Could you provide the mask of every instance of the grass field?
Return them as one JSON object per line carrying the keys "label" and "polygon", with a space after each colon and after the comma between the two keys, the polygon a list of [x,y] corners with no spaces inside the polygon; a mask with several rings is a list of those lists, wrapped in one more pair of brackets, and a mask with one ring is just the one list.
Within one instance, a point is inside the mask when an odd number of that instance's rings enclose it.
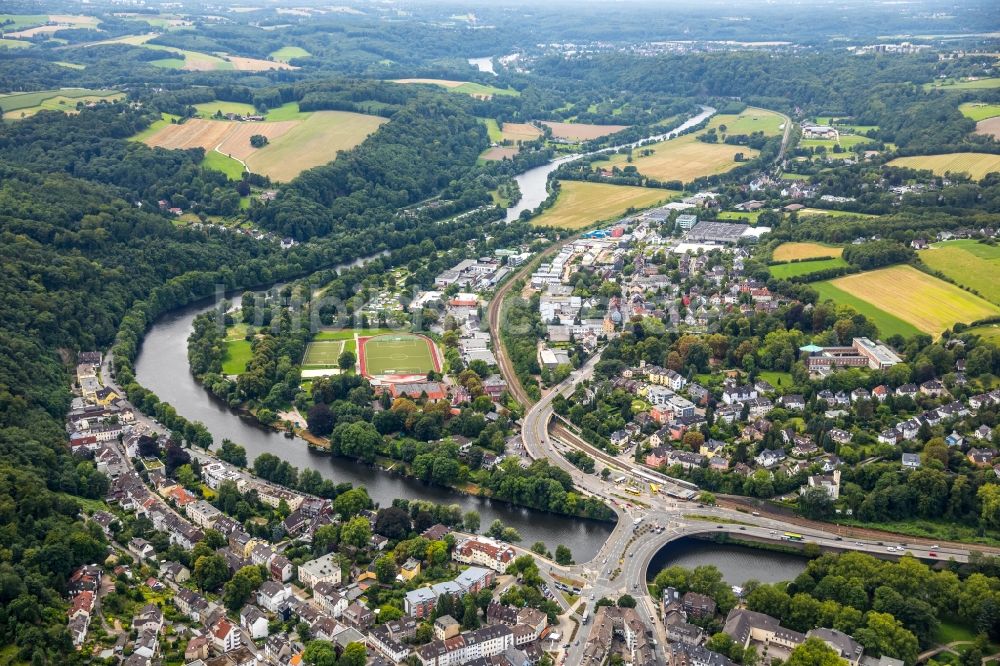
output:
{"label": "grass field", "polygon": [[806,275],[829,269],[847,267],[848,263],[841,258],[838,257],[830,259],[822,259],[775,265],[768,268],[770,274],[776,278],[785,279]]}
{"label": "grass field", "polygon": [[30,42],[12,39],[2,38],[0,41],[0,48],[9,48],[11,49],[26,48],[32,45]]}
{"label": "grass field", "polygon": [[0,106],[7,120],[29,117],[43,110],[67,111],[75,114],[77,102],[89,103],[104,100],[108,102],[124,98],[124,94],[114,90],[94,90],[82,88],[66,88],[56,90],[0,95]]}
{"label": "grass field", "polygon": [[[958,287],[908,266],[895,266],[843,277],[819,285],[827,284],[869,305],[873,309],[905,322],[920,331],[936,336],[958,322],[971,322],[1000,314],[1000,308],[993,304]],[[883,331],[883,335],[891,335],[894,331]],[[876,320],[881,331],[884,323]],[[885,324],[891,328],[891,322],[885,319]],[[822,287],[820,294],[826,296]]]}
{"label": "grass field", "polygon": [[355,335],[362,337],[372,337],[391,333],[395,332],[390,329],[338,329],[336,330],[325,330],[317,332],[313,337],[313,341],[326,340],[354,340]]}
{"label": "grass field", "polygon": [[883,338],[898,334],[904,337],[909,337],[920,333],[919,329],[905,321],[882,310],[868,302],[849,293],[835,286],[829,281],[811,283],[810,287],[818,291],[821,302],[828,299],[839,305],[847,305],[874,322]]}
{"label": "grass field", "polygon": [[206,152],[205,157],[202,162],[202,166],[219,171],[225,174],[230,180],[237,181],[241,180],[244,169],[243,165],[238,161],[226,155],[213,150]]}
{"label": "grass field", "polygon": [[918,169],[929,169],[937,175],[943,175],[948,172],[955,173],[966,173],[976,180],[980,180],[988,173],[1000,170],[1000,155],[981,153],[964,152],[938,155],[914,156],[897,158],[889,162],[887,166],[897,166]]}
{"label": "grass field", "polygon": [[319,340],[308,343],[305,352],[302,363],[302,367],[317,368],[321,368],[338,367],[338,359],[340,355],[344,350],[345,340]]}
{"label": "grass field", "polygon": [[745,221],[755,225],[761,213],[759,210],[750,212],[742,211],[723,211],[715,214],[715,219],[721,220]]}
{"label": "grass field", "polygon": [[739,114],[720,114],[715,116],[710,120],[707,129],[714,128],[721,131],[721,126],[725,125],[727,134],[749,134],[759,130],[768,136],[776,136],[783,132],[784,117],[780,114],[769,110],[755,107],[748,107]]}
{"label": "grass field", "polygon": [[961,104],[958,109],[967,117],[973,120],[978,121],[998,116],[1000,116],[1000,104],[975,102]]}
{"label": "grass field", "polygon": [[950,80],[942,82],[935,82],[924,85],[925,89],[959,90],[980,89],[988,89],[1000,87],[1000,77],[988,77],[968,80]]}
{"label": "grass field", "polygon": [[198,104],[194,105],[198,116],[204,118],[213,118],[218,111],[224,115],[230,113],[241,115],[249,115],[257,113],[255,107],[251,104],[216,100],[212,102]]}
{"label": "grass field", "polygon": [[956,283],[975,290],[987,300],[1000,306],[1000,247],[982,244],[972,240],[956,240],[933,244],[932,248],[918,252],[922,261],[932,269],[940,272]]}
{"label": "grass field", "polygon": [[81,99],[89,97],[111,97],[122,94],[113,90],[97,90],[82,88],[65,88],[51,90],[22,93],[0,94],[0,108],[5,113],[40,106],[47,100],[58,97],[70,99]]}
{"label": "grass field", "polygon": [[821,243],[803,242],[787,242],[778,246],[774,251],[772,257],[773,261],[789,261],[799,259],[804,259],[824,257],[840,257],[844,251],[842,247],[826,245]]}
{"label": "grass field", "polygon": [[877,217],[876,215],[828,209],[814,208],[808,207],[798,211],[799,216],[820,215],[824,215],[832,217],[848,217],[871,218]]}
{"label": "grass field", "polygon": [[583,228],[602,220],[607,220],[620,216],[630,207],[643,208],[665,200],[678,193],[667,190],[574,181],[561,181],[561,190],[554,205],[532,220],[533,225],[575,229]]}
{"label": "grass field", "polygon": [[239,339],[237,340],[226,340],[225,345],[225,352],[222,364],[222,368],[223,374],[230,375],[235,375],[243,373],[246,369],[247,363],[251,360],[252,356],[251,344],[248,340]]}
{"label": "grass field", "polygon": [[437,368],[431,341],[420,336],[396,333],[369,338],[365,341],[362,348],[364,373],[370,376],[393,374],[408,375],[406,374],[423,375]]}
{"label": "grass field", "polygon": [[836,153],[833,152],[834,147],[839,144],[845,151],[849,151],[852,146],[871,141],[868,137],[862,136],[855,134],[841,134],[839,140],[827,139],[804,139],[799,142],[799,147],[808,148],[814,148],[822,146],[826,149],[828,157],[833,157],[842,156],[846,158],[854,156],[852,152]]}
{"label": "grass field", "polygon": [[970,328],[964,332],[978,335],[984,340],[1000,347],[1000,324],[987,324],[981,326]]}
{"label": "grass field", "polygon": [[311,56],[311,54],[306,50],[300,47],[294,46],[286,46],[270,53],[270,56],[273,60],[281,62],[288,62],[294,58],[302,58]]}
{"label": "grass field", "polygon": [[133,35],[91,43],[87,46],[111,44],[122,44],[162,51],[170,54],[161,59],[150,61],[154,66],[173,69],[182,69],[188,71],[262,71],[278,69],[295,69],[283,62],[229,55],[222,57],[206,53],[150,43],[149,42],[159,36],[156,32],[143,35]]}

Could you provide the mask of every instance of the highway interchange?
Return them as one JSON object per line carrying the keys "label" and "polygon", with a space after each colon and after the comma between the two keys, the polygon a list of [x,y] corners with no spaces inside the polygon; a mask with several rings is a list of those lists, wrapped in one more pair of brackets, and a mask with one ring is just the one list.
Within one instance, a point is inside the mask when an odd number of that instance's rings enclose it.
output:
{"label": "highway interchange", "polygon": [[[491,338],[501,372],[513,396],[528,409],[522,421],[522,440],[526,454],[534,459],[546,459],[569,473],[578,491],[601,499],[619,516],[615,529],[591,561],[564,568],[552,563],[541,566],[546,573],[586,581],[581,593],[589,608],[601,597],[614,599],[627,592],[637,600],[637,609],[655,633],[657,661],[664,664],[665,633],[656,613],[656,600],[650,595],[646,581],[650,561],[668,542],[687,536],[723,533],[751,540],[782,542],[785,531],[802,535],[806,543],[813,543],[826,550],[854,550],[884,557],[895,557],[908,553],[928,561],[943,560],[967,561],[970,551],[957,544],[932,544],[925,540],[906,538],[888,534],[877,539],[849,536],[853,531],[831,525],[820,528],[787,522],[778,518],[721,507],[709,507],[666,494],[691,495],[689,488],[666,481],[658,484],[655,492],[641,476],[651,472],[635,462],[611,456],[589,444],[555,419],[552,404],[557,395],[569,395],[579,383],[591,379],[601,354],[596,354],[562,383],[543,394],[535,403],[522,387],[500,338],[502,301],[533,268],[532,261],[497,290],[488,310]],[[605,480],[598,474],[588,474],[571,464],[562,453],[572,448],[581,450],[597,460],[596,473],[608,465],[614,473]],[[564,652],[564,663],[579,663],[592,624],[582,624]],[[637,481],[640,495],[626,498],[622,488],[609,479],[623,474]],[[557,251],[563,243],[555,243],[544,254]]]}

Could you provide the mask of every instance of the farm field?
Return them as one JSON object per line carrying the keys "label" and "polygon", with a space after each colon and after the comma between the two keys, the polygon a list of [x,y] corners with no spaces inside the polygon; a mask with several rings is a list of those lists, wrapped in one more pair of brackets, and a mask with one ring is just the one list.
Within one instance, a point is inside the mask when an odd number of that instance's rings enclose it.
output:
{"label": "farm field", "polygon": [[1000,87],[1000,77],[988,77],[962,80],[951,80],[943,82],[935,82],[924,85],[925,89],[959,90],[982,89],[988,89]]}
{"label": "farm field", "polygon": [[94,90],[82,88],[68,88],[55,90],[0,95],[0,107],[3,111],[6,120],[11,120],[30,116],[42,110],[51,110],[75,112],[75,107],[78,102],[90,103],[104,100],[111,101],[123,98],[124,94],[114,90]]}
{"label": "farm field", "polygon": [[[734,160],[736,153],[741,153],[749,159],[755,156],[758,152],[747,147],[720,143],[711,144],[698,141],[692,133],[680,137],[644,146],[633,151],[633,160],[629,163],[625,154],[614,154],[607,160],[595,163],[595,165],[622,166],[626,165],[635,166],[642,175],[664,181],[675,181],[689,182],[698,177],[723,173],[739,165]],[[643,155],[642,151],[652,151],[651,155]]]}
{"label": "farm field", "polygon": [[1000,116],[977,121],[977,124],[975,133],[982,135],[991,136],[995,138],[1000,138]]}
{"label": "farm field", "polygon": [[787,242],[780,245],[774,250],[772,258],[775,261],[786,261],[825,257],[840,257],[843,252],[843,247],[831,246],[820,243],[804,242]]}
{"label": "farm field", "polygon": [[7,48],[11,49],[24,48],[31,46],[31,42],[9,39],[4,38],[0,40],[0,48]]}
{"label": "farm field", "polygon": [[627,128],[627,125],[599,125],[580,123],[571,123],[547,121],[541,121],[552,130],[553,137],[560,139],[571,141],[584,141],[598,138],[615,133]]}
{"label": "farm field", "polygon": [[496,147],[494,148],[489,148],[480,155],[479,159],[483,161],[498,161],[507,158],[512,158],[517,154],[519,149],[514,147]]}
{"label": "farm field", "polygon": [[919,329],[907,322],[882,310],[868,302],[854,295],[835,286],[830,281],[813,282],[809,286],[818,292],[820,301],[830,300],[839,305],[848,305],[874,322],[882,337],[889,337],[896,334],[907,337],[920,333]]}
{"label": "farm field", "polygon": [[[351,149],[362,142],[388,120],[380,117],[343,111],[317,111],[282,135],[279,139],[261,149],[257,149],[245,160],[252,171],[270,176],[274,180],[286,182],[305,170],[334,160],[338,151]],[[267,125],[278,123],[263,123]]]}
{"label": "farm field", "polygon": [[392,80],[393,83],[408,84],[423,84],[439,86],[447,89],[451,92],[466,94],[481,99],[489,99],[496,95],[520,96],[519,91],[512,89],[504,89],[472,82],[442,79],[420,78],[405,78]]}
{"label": "farm field", "polygon": [[300,47],[294,46],[286,46],[270,53],[270,57],[276,61],[287,62],[294,58],[310,57],[312,55],[306,50]]}
{"label": "farm field", "polygon": [[846,261],[839,257],[828,259],[821,259],[774,265],[768,268],[770,274],[776,278],[785,279],[806,275],[830,269],[847,267],[848,265]]}
{"label": "farm field", "polygon": [[417,335],[395,333],[362,339],[361,348],[361,366],[363,374],[367,376],[392,375],[425,375],[431,371],[440,369],[436,352],[433,347],[434,343],[427,338]]}
{"label": "farm field", "polygon": [[187,71],[223,71],[227,70],[246,71],[263,71],[279,69],[296,69],[286,63],[239,56],[226,55],[222,57],[201,52],[182,49],[176,47],[148,43],[159,36],[158,32],[143,35],[133,35],[91,43],[87,46],[114,44],[122,44],[162,51],[169,54],[162,59],[151,61],[153,65],[165,68],[180,69]]}
{"label": "farm field", "polygon": [[501,129],[501,135],[503,139],[508,139],[515,142],[522,141],[531,141],[536,139],[541,135],[541,131],[533,125],[528,123],[504,123]]}
{"label": "farm field", "polygon": [[985,245],[972,240],[956,240],[933,244],[930,249],[919,251],[919,257],[928,267],[945,275],[956,283],[974,290],[987,300],[1000,306],[1000,247]]}
{"label": "farm field", "polygon": [[[251,171],[266,175],[277,181],[287,181],[306,169],[333,161],[337,151],[352,148],[377,129],[387,119],[368,115],[337,111],[319,111],[306,114],[298,113],[297,107],[293,110],[282,114],[296,119],[262,122],[250,122],[213,120],[194,118],[182,124],[165,124],[142,140],[148,145],[174,149],[187,149],[197,147],[231,156],[246,162]],[[269,144],[260,149],[251,147],[249,139],[254,133],[269,137]],[[205,107],[213,112],[218,102]]]}
{"label": "farm field", "polygon": [[575,229],[583,228],[601,220],[606,220],[621,215],[630,207],[641,208],[650,206],[675,196],[677,192],[669,190],[573,181],[560,181],[561,190],[554,205],[532,220],[533,225]]}
{"label": "farm field", "polygon": [[937,175],[943,175],[947,172],[956,173],[968,173],[974,180],[980,180],[988,173],[995,171],[1000,171],[1000,155],[981,153],[964,152],[939,155],[914,156],[897,158],[889,162],[887,166],[898,166],[919,169],[929,169]]}
{"label": "farm field", "polygon": [[959,108],[963,115],[975,121],[979,121],[998,116],[1000,116],[1000,104],[976,102],[962,103]]}
{"label": "farm field", "polygon": [[[936,336],[959,321],[967,323],[1000,314],[1000,308],[984,299],[909,266],[895,266],[838,278],[827,283],[876,309],[901,320],[921,331]],[[882,329],[882,323],[876,320],[877,325]],[[886,336],[893,333],[882,331]]]}

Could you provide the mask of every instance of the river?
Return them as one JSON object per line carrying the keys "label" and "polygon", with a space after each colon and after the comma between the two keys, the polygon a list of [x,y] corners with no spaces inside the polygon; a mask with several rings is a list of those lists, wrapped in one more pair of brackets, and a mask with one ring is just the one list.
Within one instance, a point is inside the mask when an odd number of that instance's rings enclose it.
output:
{"label": "river", "polygon": [[469,58],[468,63],[476,68],[481,72],[493,74],[495,77],[496,73],[494,66],[492,57],[481,57],[477,58]]}
{"label": "river", "polygon": [[535,210],[548,196],[547,186],[548,176],[561,165],[579,158],[599,153],[616,151],[628,147],[636,147],[643,143],[666,140],[702,122],[715,113],[716,109],[702,105],[702,112],[686,121],[668,132],[651,136],[635,142],[607,148],[588,153],[568,155],[551,161],[541,166],[530,169],[515,178],[520,190],[521,198],[518,203],[507,210],[506,221],[510,222],[518,219],[523,210]]}
{"label": "river", "polygon": [[648,567],[647,576],[651,580],[664,568],[676,565],[690,570],[701,565],[715,565],[720,571],[725,581],[732,585],[742,585],[749,580],[756,580],[765,583],[772,583],[794,579],[806,568],[807,559],[797,555],[760,549],[733,544],[726,544],[686,537],[669,543],[654,556]]}
{"label": "river", "polygon": [[[204,423],[215,439],[216,444],[227,438],[245,447],[250,461],[265,451],[277,455],[300,469],[311,468],[337,483],[346,482],[365,486],[373,500],[383,506],[389,506],[395,498],[421,499],[441,504],[459,504],[463,511],[477,510],[484,530],[497,518],[518,530],[522,536],[521,545],[528,547],[536,541],[543,541],[553,553],[558,544],[568,545],[577,561],[589,561],[610,535],[613,524],[550,514],[466,495],[370,467],[353,460],[312,452],[301,438],[290,439],[232,411],[197,383],[190,371],[187,356],[187,340],[192,330],[192,319],[213,307],[213,301],[204,301],[169,312],[156,321],[145,337],[135,364],[137,381],[188,419]],[[234,304],[239,304],[239,294],[229,295]]]}

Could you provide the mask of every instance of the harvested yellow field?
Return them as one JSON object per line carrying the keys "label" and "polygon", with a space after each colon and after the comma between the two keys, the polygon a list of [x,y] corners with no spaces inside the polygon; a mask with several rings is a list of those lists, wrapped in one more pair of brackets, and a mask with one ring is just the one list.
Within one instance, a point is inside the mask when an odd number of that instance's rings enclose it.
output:
{"label": "harvested yellow field", "polygon": [[677,192],[668,190],[575,181],[560,181],[561,189],[555,204],[540,215],[532,220],[533,225],[575,229],[583,228],[603,220],[608,220],[621,216],[630,208],[645,208],[675,196]]}
{"label": "harvested yellow field", "polygon": [[264,60],[253,58],[237,56],[225,56],[225,59],[232,63],[234,68],[238,71],[258,71],[281,70],[293,70],[298,68],[285,62]]}
{"label": "harvested yellow field", "polygon": [[393,80],[394,83],[407,84],[428,84],[441,86],[447,88],[454,88],[462,85],[467,82],[461,81],[447,80],[441,79],[419,78],[406,78]]}
{"label": "harvested yellow field", "polygon": [[627,128],[629,125],[600,125],[581,123],[570,123],[547,121],[541,121],[552,130],[553,137],[570,141],[584,141],[598,138],[618,132]]}
{"label": "harvested yellow field", "polygon": [[502,129],[503,138],[516,142],[521,141],[531,141],[536,139],[541,135],[541,131],[534,125],[527,123],[504,123]]}
{"label": "harvested yellow field", "polygon": [[494,147],[485,151],[480,155],[480,159],[488,161],[498,161],[507,158],[513,158],[518,152],[518,148],[510,147]]}
{"label": "harvested yellow field", "polygon": [[833,286],[877,308],[912,325],[921,331],[936,336],[957,323],[968,323],[990,317],[1000,315],[1000,308],[983,299],[935,277],[906,265],[890,267],[843,277],[830,281]]}
{"label": "harvested yellow field", "polygon": [[723,173],[737,166],[735,156],[741,152],[747,160],[756,156],[758,151],[742,146],[719,143],[712,144],[698,141],[692,133],[680,137],[636,148],[633,152],[631,163],[627,161],[627,156],[623,154],[612,155],[606,162],[596,163],[623,166],[635,166],[642,175],[662,181],[674,181],[689,182],[699,177]]}
{"label": "harvested yellow field", "polygon": [[[144,139],[146,145],[171,149],[187,149],[200,147],[208,151],[214,150],[244,162],[252,172],[266,175],[277,181],[287,182],[306,169],[325,164],[335,159],[338,151],[354,148],[388,119],[368,115],[337,111],[317,111],[293,120],[260,122],[247,122],[193,118],[181,124],[168,124]],[[249,137],[256,134],[268,137],[269,143],[261,148],[252,148]]]}
{"label": "harvested yellow field", "polygon": [[803,242],[788,242],[782,244],[775,249],[772,258],[775,261],[788,261],[817,258],[826,257],[840,257],[844,251],[842,247],[829,246],[817,243]]}
{"label": "harvested yellow field", "polygon": [[362,142],[388,120],[380,117],[343,111],[318,111],[312,113],[272,143],[254,152],[246,161],[251,171],[264,174],[277,181],[287,182],[303,171],[333,161],[338,151],[351,149]]}
{"label": "harvested yellow field", "polygon": [[1000,155],[982,153],[964,152],[936,155],[914,156],[897,158],[889,162],[888,166],[906,167],[916,169],[925,169],[933,171],[935,175],[944,175],[948,173],[967,173],[975,180],[981,180],[987,173],[1000,171]]}
{"label": "harvested yellow field", "polygon": [[978,121],[976,128],[976,134],[991,136],[996,139],[1000,139],[1000,116],[998,116]]}
{"label": "harvested yellow field", "polygon": [[266,148],[258,149],[250,145],[250,137],[254,135],[262,135],[268,137],[269,145],[296,127],[301,122],[294,121],[265,122],[261,123],[257,122],[249,123],[245,122],[231,123],[224,123],[234,125],[217,148],[220,152],[245,162],[257,152]]}
{"label": "harvested yellow field", "polygon": [[226,121],[217,121],[194,118],[180,124],[169,124],[144,141],[150,147],[160,147],[170,149],[188,149],[200,147],[206,150],[212,150],[223,142],[233,130],[238,123]]}

